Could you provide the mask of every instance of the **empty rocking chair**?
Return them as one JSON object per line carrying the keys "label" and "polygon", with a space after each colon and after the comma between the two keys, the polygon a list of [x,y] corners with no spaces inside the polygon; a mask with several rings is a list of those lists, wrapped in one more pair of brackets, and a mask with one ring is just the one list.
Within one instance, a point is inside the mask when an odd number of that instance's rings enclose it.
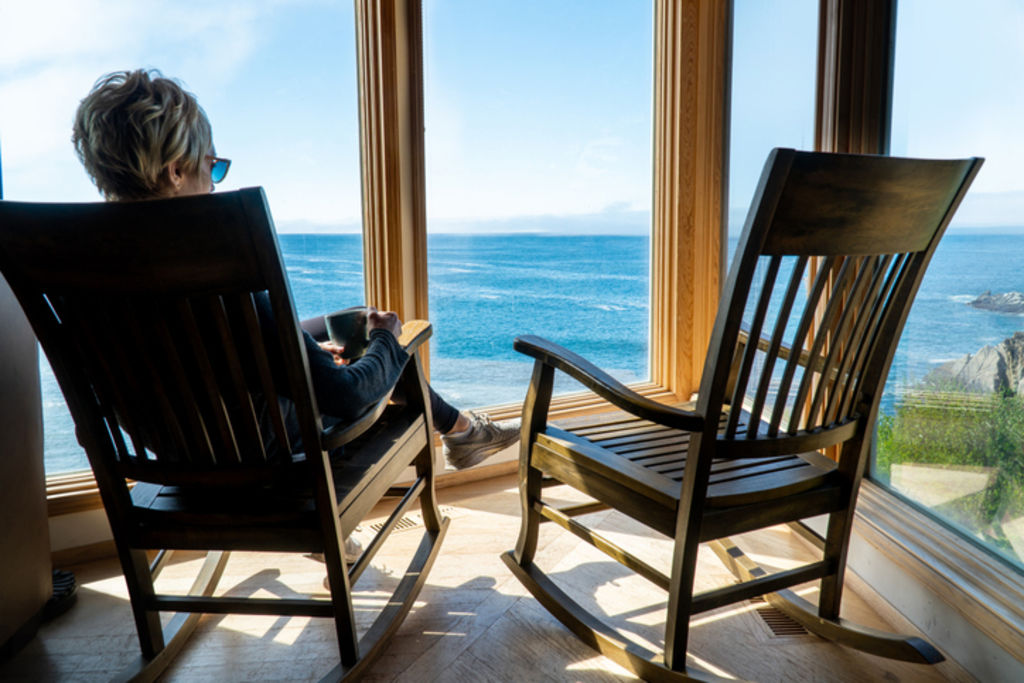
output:
{"label": "empty rocking chair", "polygon": [[[884,383],[910,307],[935,248],[981,164],[980,158],[948,161],[800,152],[777,148],[766,162],[719,308],[696,402],[679,407],[660,404],[634,393],[583,358],[544,339],[526,335],[515,340],[515,349],[537,359],[525,405],[520,467],[522,527],[515,549],[503,555],[506,564],[540,602],[585,642],[646,679],[665,680],[710,677],[686,667],[689,621],[693,615],[761,595],[812,632],[836,642],[887,657],[928,664],[943,660],[941,654],[920,638],[892,635],[852,624],[839,617],[848,545],[860,481],[868,458]],[[663,653],[641,646],[585,610],[534,562],[541,521],[554,521],[668,592]],[[728,539],[732,535],[827,514],[820,560],[768,574]],[[603,537],[573,517],[611,507],[675,541],[668,574]],[[622,411],[554,424],[547,421],[555,369],[569,374]],[[708,543],[740,582],[715,590],[693,594],[699,544]],[[559,508],[544,499],[546,487],[567,484],[597,501]],[[787,588],[820,580],[817,606]]]}

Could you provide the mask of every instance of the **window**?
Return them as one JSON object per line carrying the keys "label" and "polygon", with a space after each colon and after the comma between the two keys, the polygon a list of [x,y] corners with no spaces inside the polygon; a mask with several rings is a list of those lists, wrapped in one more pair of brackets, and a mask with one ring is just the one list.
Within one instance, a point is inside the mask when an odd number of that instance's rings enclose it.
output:
{"label": "window", "polygon": [[765,161],[770,151],[778,146],[810,151],[814,145],[814,132],[818,5],[817,0],[801,0],[782,3],[766,3],[753,0],[734,0],[729,179],[729,247],[726,255],[730,262]]}
{"label": "window", "polygon": [[[307,0],[282,4],[230,0],[213,4],[196,2],[152,6],[128,2],[107,3],[100,13],[88,4],[71,3],[56,14],[44,4],[27,4],[0,10],[0,132],[3,136],[4,192],[7,199],[55,201],[95,201],[99,199],[69,144],[71,119],[77,104],[100,75],[116,70],[157,67],[167,76],[180,78],[187,89],[195,93],[211,120],[218,153],[234,160],[223,189],[263,185],[274,215],[300,316],[308,317],[363,302],[358,121],[352,3],[325,3]],[[87,468],[86,456],[76,442],[71,420],[54,378],[43,357],[44,431],[47,475]]]}
{"label": "window", "polygon": [[424,39],[429,295],[434,334],[431,347],[431,374],[434,387],[462,407],[523,401],[532,363],[512,350],[512,338],[523,333],[539,334],[583,354],[626,383],[649,378],[652,85],[653,5],[641,2],[562,0],[553,2],[429,0],[424,3]]}
{"label": "window", "polygon": [[984,156],[987,160],[930,265],[907,324],[887,385],[872,476],[885,486],[926,509],[1018,567],[1024,567],[1024,393],[1019,356],[1024,340],[1024,308],[1015,305],[1013,293],[1024,292],[1024,178],[1018,170],[1024,142],[1019,123],[1024,115],[1024,96],[1001,76],[1024,68],[1019,39],[1024,9],[1011,2],[981,3],[964,12],[961,3],[902,0],[898,9],[891,142],[893,155],[936,157]]}

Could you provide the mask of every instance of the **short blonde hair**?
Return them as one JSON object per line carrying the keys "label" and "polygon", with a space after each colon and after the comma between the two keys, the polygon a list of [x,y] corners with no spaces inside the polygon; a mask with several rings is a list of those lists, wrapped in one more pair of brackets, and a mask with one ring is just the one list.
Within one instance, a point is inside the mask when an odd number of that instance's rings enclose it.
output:
{"label": "short blonde hair", "polygon": [[109,200],[128,200],[152,198],[164,195],[168,187],[164,172],[171,163],[178,162],[184,174],[198,173],[205,156],[212,149],[212,135],[209,121],[194,95],[184,90],[176,81],[162,77],[158,70],[139,70],[110,73],[100,78],[79,105],[74,120],[72,140],[77,154],[99,191]]}

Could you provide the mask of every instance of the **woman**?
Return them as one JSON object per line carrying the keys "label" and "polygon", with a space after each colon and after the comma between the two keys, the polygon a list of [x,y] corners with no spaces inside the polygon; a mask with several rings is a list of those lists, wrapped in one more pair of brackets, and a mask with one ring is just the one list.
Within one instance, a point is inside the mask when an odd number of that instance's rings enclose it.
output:
{"label": "woman", "polygon": [[[75,116],[72,139],[79,158],[100,192],[109,201],[137,200],[208,193],[225,177],[231,161],[216,156],[210,123],[193,95],[156,71],[115,72],[101,78],[81,102]],[[353,419],[382,398],[394,385],[407,357],[397,340],[402,325],[396,313],[370,309],[368,319],[370,342],[363,357],[345,366],[336,361],[342,349],[324,340],[322,318],[304,322],[303,328],[320,330],[320,343],[306,331],[304,336],[317,403],[323,414],[345,422]],[[435,427],[442,435],[443,450],[449,469],[462,469],[473,466],[515,442],[519,435],[518,423],[494,423],[487,415],[459,411],[430,390],[430,398]],[[268,305],[263,322],[272,325]]]}

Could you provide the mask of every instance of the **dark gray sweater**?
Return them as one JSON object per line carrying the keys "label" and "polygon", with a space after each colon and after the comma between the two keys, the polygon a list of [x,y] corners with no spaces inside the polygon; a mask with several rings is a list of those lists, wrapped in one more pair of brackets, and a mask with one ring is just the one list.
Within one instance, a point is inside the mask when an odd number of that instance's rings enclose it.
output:
{"label": "dark gray sweater", "polygon": [[[348,365],[337,365],[331,353],[324,351],[310,334],[304,330],[303,335],[315,397],[326,428],[334,424],[352,422],[386,395],[394,387],[409,356],[390,331],[376,329],[370,331],[370,341],[363,356]],[[294,405],[288,396],[279,396],[278,401],[285,416],[293,453],[301,450]],[[275,324],[269,298],[264,294],[256,296],[257,310],[264,332],[263,339],[274,339],[273,328]],[[274,452],[276,439],[265,406],[261,406],[261,429],[268,452]],[[283,365],[276,345],[268,344],[267,352],[275,375],[280,376]],[[280,387],[286,385],[278,379]]]}

